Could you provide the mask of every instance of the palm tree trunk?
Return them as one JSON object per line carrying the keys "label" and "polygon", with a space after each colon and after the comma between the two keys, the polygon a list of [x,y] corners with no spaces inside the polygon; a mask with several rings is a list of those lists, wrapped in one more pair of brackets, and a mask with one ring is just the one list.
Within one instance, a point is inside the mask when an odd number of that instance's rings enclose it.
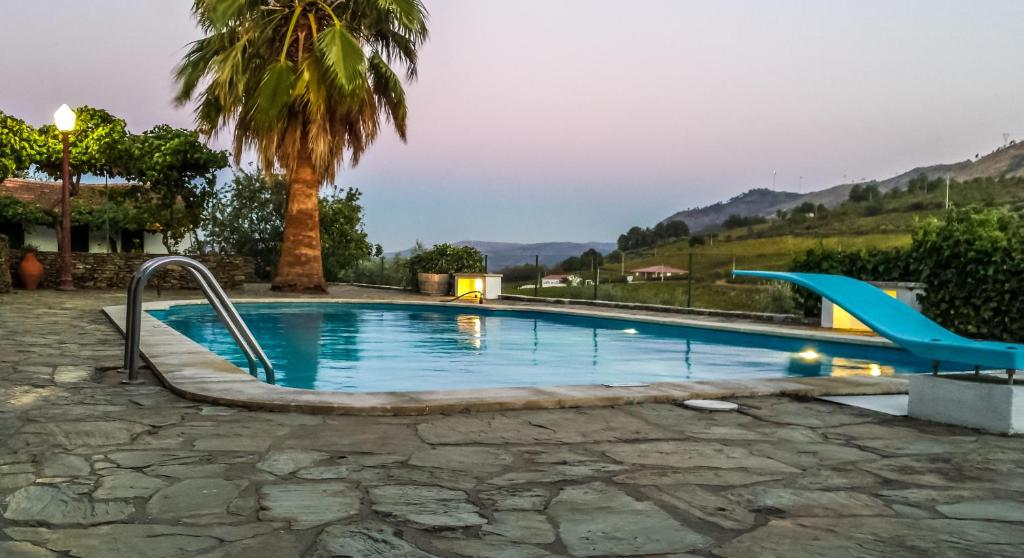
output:
{"label": "palm tree trunk", "polygon": [[300,292],[305,291],[326,292],[326,284],[323,269],[319,220],[319,192],[320,182],[313,169],[312,161],[307,149],[303,146],[300,158],[293,171],[289,173],[289,192],[285,220],[284,237],[281,254],[272,284],[274,290]]}

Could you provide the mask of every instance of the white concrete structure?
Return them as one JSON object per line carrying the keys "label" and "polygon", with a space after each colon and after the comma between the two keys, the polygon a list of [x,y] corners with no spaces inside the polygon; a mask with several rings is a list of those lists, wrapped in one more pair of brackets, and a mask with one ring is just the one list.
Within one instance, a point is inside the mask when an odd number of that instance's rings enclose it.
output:
{"label": "white concrete structure", "polygon": [[[835,305],[828,299],[822,297],[821,326],[825,328],[861,331],[871,331],[868,327],[841,308]],[[920,313],[921,307],[917,297],[924,292],[924,285],[920,283],[906,282],[868,282],[894,297]]]}
{"label": "white concrete structure", "polygon": [[[54,228],[36,225],[24,227],[24,243],[36,246],[42,252],[58,252],[57,239],[57,234]],[[90,229],[89,234],[88,253],[108,253],[112,251],[106,232],[102,230]],[[143,252],[149,254],[167,254],[168,250],[164,247],[162,233],[146,231],[143,235]],[[176,248],[176,253],[181,253],[191,248],[192,242],[187,237]]]}
{"label": "white concrete structure", "polygon": [[985,374],[978,380],[972,380],[970,375],[939,375],[922,374],[911,376],[908,415],[915,418],[979,429],[995,433],[1012,434],[1024,432],[1024,385],[1009,385],[1004,375]]}

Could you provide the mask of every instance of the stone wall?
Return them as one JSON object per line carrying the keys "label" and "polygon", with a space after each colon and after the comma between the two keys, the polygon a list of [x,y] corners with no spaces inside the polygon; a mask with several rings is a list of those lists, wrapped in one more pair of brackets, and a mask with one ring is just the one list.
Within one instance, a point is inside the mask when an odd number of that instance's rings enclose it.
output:
{"label": "stone wall", "polygon": [[12,284],[12,277],[10,271],[11,266],[7,238],[0,234],[0,293],[10,292]]}
{"label": "stone wall", "polygon": [[[72,277],[77,288],[122,290],[127,288],[130,278],[141,264],[156,256],[152,254],[136,253],[76,253],[72,255],[73,266]],[[240,288],[246,281],[253,281],[254,262],[250,257],[214,254],[208,255],[191,256],[208,267],[213,274],[225,289]],[[171,267],[160,270],[150,281],[151,286],[166,289],[194,289],[199,288],[190,273],[183,269]],[[40,288],[53,288],[59,284],[59,254],[55,252],[40,252],[37,257],[46,270]],[[16,267],[21,257],[20,250],[11,250],[9,261],[3,268],[11,270],[11,276],[18,287]]]}

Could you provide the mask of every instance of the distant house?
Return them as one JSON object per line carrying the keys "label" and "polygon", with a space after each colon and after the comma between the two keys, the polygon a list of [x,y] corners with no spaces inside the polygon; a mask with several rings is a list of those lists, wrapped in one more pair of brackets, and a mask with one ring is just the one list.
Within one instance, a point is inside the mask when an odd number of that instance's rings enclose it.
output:
{"label": "distant house", "polygon": [[543,277],[541,283],[541,287],[561,287],[578,284],[580,280],[578,276],[571,274],[550,274]]}
{"label": "distant house", "polygon": [[[72,252],[141,252],[155,254],[166,254],[167,250],[163,243],[163,236],[158,230],[112,230],[108,227],[81,224],[72,226],[71,235]],[[62,182],[55,182],[9,178],[0,183],[0,197],[10,197],[36,206],[47,212],[57,215],[60,211]],[[35,245],[41,252],[57,251],[57,232],[53,226],[7,221],[0,217],[0,233],[7,237],[11,248],[19,248],[26,244]],[[74,203],[102,203],[102,192],[107,189],[124,189],[133,185],[127,184],[82,184]],[[181,252],[192,245],[187,239],[176,248]]]}
{"label": "distant house", "polygon": [[663,265],[650,266],[631,270],[635,278],[642,280],[659,279],[663,280],[668,277],[679,276],[685,276],[688,272],[685,270]]}

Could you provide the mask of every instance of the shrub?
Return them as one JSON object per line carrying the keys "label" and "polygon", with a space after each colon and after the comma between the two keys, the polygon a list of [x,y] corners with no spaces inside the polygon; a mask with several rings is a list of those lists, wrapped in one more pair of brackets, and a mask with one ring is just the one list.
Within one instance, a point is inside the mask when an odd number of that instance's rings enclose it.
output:
{"label": "shrub", "polygon": [[[931,219],[916,224],[911,246],[907,249],[847,251],[819,246],[797,258],[792,267],[794,271],[839,274],[864,280],[885,281],[913,281],[926,283],[925,293],[920,299],[923,313],[949,329],[969,337],[1003,340],[1024,340],[1024,322],[1020,318],[1024,313],[1024,273],[1024,218],[1004,209],[954,209],[947,212],[943,220]],[[820,315],[820,297],[798,288],[798,300],[806,315]]]}
{"label": "shrub", "polygon": [[467,246],[458,247],[447,244],[438,244],[427,250],[416,254],[408,259],[409,268],[414,280],[417,273],[427,273],[448,274],[472,272],[483,272],[483,258],[481,253],[475,248]]}

